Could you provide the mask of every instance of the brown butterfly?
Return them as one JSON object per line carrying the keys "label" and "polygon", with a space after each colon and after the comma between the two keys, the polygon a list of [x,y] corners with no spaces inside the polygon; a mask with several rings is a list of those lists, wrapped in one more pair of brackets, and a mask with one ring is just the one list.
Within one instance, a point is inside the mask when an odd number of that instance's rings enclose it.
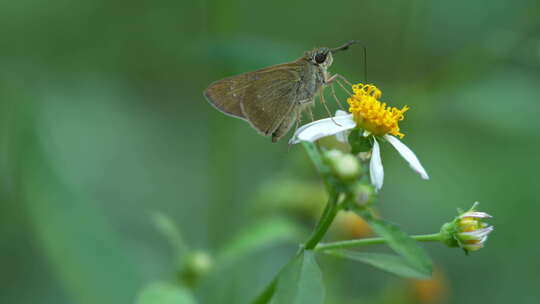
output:
{"label": "brown butterfly", "polygon": [[333,54],[341,50],[345,50],[357,41],[350,41],[339,47],[331,49],[324,47],[318,48],[305,52],[304,56],[292,62],[272,66],[255,71],[233,76],[214,82],[204,91],[204,95],[213,106],[225,114],[248,121],[259,133],[265,136],[272,136],[272,142],[276,142],[288,132],[294,123],[300,121],[301,113],[307,108],[313,105],[315,96],[319,94],[324,104],[323,88],[339,78],[345,79],[337,74],[331,76],[327,70],[333,62]]}

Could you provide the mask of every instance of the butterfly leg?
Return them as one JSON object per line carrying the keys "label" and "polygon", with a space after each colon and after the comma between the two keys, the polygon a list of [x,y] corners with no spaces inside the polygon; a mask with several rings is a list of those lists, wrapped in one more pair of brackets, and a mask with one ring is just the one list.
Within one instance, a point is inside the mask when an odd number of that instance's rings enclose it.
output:
{"label": "butterfly leg", "polygon": [[345,110],[342,104],[336,94],[335,89],[333,84],[330,84],[331,92],[333,96],[335,101],[337,102],[338,106],[340,109],[345,111]]}
{"label": "butterfly leg", "polygon": [[341,125],[336,122],[333,117],[333,116],[330,111],[326,103],[324,95],[324,90],[323,92],[324,87],[321,87],[319,94],[321,101],[321,102],[326,110],[328,115],[331,119],[336,125],[341,126]]}
{"label": "butterfly leg", "polygon": [[352,96],[354,94],[348,90],[342,83],[342,82],[337,79],[336,80],[335,82],[340,86],[343,91],[345,91],[348,95]]}
{"label": "butterfly leg", "polygon": [[325,84],[331,84],[334,82],[335,82],[349,95],[353,95],[343,84],[340,80],[344,81],[347,85],[352,86],[352,84],[343,76],[339,74],[335,74],[326,80],[325,79]]}
{"label": "butterfly leg", "polygon": [[335,76],[344,81],[347,85],[351,86],[354,85],[350,82],[343,76],[339,74],[335,74]]}
{"label": "butterfly leg", "polygon": [[[296,132],[298,129],[301,122],[302,116],[302,111],[297,111],[296,117],[296,121],[295,128],[293,134],[296,134]],[[293,145],[291,141],[289,141],[288,146],[288,148],[289,152],[292,146]]]}
{"label": "butterfly leg", "polygon": [[[311,108],[314,102],[314,98],[310,99],[307,99],[298,101],[298,105],[302,108],[300,109],[307,109],[310,115],[310,116],[312,123],[315,119]],[[302,110],[297,114],[301,116],[301,113],[304,111]]]}
{"label": "butterfly leg", "polygon": [[334,74],[325,81],[325,83],[329,84],[330,83],[337,79],[343,80],[347,85],[352,86],[352,83],[348,81],[345,77],[339,74]]}

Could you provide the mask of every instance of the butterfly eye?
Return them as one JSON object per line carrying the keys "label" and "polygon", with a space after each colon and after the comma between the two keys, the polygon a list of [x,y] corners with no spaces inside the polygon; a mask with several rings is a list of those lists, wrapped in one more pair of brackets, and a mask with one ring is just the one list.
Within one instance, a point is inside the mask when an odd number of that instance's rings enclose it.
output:
{"label": "butterfly eye", "polygon": [[320,53],[315,56],[315,62],[319,64],[323,63],[326,59],[327,55],[326,53]]}

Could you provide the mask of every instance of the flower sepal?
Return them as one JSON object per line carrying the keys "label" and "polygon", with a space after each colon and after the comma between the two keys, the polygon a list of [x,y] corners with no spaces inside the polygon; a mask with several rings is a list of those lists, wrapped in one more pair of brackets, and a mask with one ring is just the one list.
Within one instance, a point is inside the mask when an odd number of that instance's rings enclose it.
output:
{"label": "flower sepal", "polygon": [[457,239],[454,237],[457,233],[458,232],[457,227],[455,220],[454,221],[447,223],[444,224],[441,228],[440,233],[443,244],[444,243],[449,247],[453,248],[458,247],[459,247],[459,243]]}
{"label": "flower sepal", "polygon": [[360,128],[356,128],[352,130],[351,131],[348,137],[348,141],[351,147],[351,153],[355,154],[355,155],[360,153],[363,152],[367,152],[372,150],[373,144],[369,139],[369,137],[366,137],[361,134],[365,131],[364,130]]}
{"label": "flower sepal", "polygon": [[353,195],[353,199],[349,204],[353,202],[354,206],[348,206],[352,209],[360,207],[361,208],[368,208],[372,206],[376,201],[377,196],[376,194],[377,192],[373,185],[359,182],[351,186],[350,191]]}

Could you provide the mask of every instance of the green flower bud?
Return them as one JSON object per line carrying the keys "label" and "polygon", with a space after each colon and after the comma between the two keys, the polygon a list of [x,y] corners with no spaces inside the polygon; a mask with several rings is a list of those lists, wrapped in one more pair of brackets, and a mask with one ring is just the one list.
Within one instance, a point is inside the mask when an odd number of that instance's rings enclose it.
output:
{"label": "green flower bud", "polygon": [[324,157],[325,162],[329,166],[331,170],[333,175],[340,180],[344,182],[348,182],[356,180],[360,176],[361,172],[361,166],[359,160],[353,155],[344,153],[338,150],[332,150],[325,152]]}
{"label": "green flower bud", "polygon": [[488,213],[476,211],[477,201],[471,208],[471,209],[465,212],[461,212],[453,221],[443,225],[440,232],[444,243],[451,247],[460,247],[467,252],[472,251],[476,251],[482,248],[489,234],[494,230],[493,226],[490,226],[486,223],[482,221],[487,218],[492,218]]}
{"label": "green flower bud", "polygon": [[355,195],[355,203],[361,207],[365,207],[371,205],[374,201],[376,197],[376,192],[373,186],[365,184],[358,183],[354,185],[352,189]]}
{"label": "green flower bud", "polygon": [[212,266],[212,260],[210,256],[205,252],[201,251],[196,251],[191,253],[185,257],[184,262],[179,274],[182,281],[188,285],[193,286],[198,282],[201,277],[208,273]]}

